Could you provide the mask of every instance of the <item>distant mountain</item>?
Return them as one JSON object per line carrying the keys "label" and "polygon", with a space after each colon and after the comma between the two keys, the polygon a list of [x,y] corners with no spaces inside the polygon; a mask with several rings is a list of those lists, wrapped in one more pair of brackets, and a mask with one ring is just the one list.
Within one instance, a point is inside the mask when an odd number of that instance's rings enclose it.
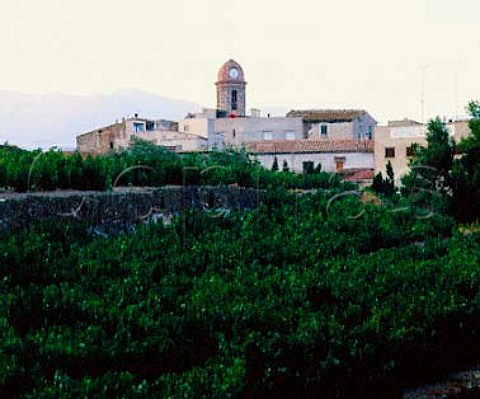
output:
{"label": "distant mountain", "polygon": [[104,95],[73,95],[56,93],[48,94],[26,94],[0,90],[0,145],[7,141],[24,148],[40,148],[47,149],[54,145],[66,149],[73,149],[75,145],[75,136],[79,133],[86,132],[102,126],[108,125],[124,117],[133,116],[136,112],[141,117],[156,119],[166,119],[177,120],[183,118],[188,112],[199,112],[202,107],[192,102],[172,99],[157,95],[136,90],[123,90]]}

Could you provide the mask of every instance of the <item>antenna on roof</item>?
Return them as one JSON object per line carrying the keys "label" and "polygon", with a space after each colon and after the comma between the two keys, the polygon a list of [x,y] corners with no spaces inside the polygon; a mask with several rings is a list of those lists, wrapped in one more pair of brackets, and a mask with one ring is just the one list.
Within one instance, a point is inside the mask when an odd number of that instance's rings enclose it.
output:
{"label": "antenna on roof", "polygon": [[425,71],[429,66],[430,65],[426,64],[421,67],[422,73],[422,78],[421,97],[421,123],[423,123],[425,122],[424,115],[424,102],[425,82]]}

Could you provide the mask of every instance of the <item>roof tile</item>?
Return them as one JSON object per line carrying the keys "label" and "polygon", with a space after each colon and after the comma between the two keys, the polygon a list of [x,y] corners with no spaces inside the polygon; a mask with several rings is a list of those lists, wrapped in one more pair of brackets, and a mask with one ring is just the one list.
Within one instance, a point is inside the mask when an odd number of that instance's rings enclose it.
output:
{"label": "roof tile", "polygon": [[331,122],[329,123],[338,122],[350,122],[363,114],[367,112],[363,110],[330,110],[326,109],[322,110],[318,109],[316,110],[292,110],[286,114],[287,117],[302,117],[305,121],[310,122]]}
{"label": "roof tile", "polygon": [[264,141],[258,142],[246,142],[246,150],[253,153],[297,153],[320,152],[326,153],[333,152],[360,152],[373,153],[374,148],[374,144],[373,140],[353,140],[349,139],[337,140],[312,140],[303,139],[299,140]]}

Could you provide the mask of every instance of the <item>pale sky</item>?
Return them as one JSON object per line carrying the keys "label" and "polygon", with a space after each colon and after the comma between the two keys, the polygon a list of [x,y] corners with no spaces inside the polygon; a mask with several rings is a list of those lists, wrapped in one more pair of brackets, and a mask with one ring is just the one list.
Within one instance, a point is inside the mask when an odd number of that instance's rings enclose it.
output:
{"label": "pale sky", "polygon": [[409,117],[419,119],[421,114],[422,66],[429,65],[424,69],[425,116],[463,114],[467,101],[480,97],[480,2],[476,0],[354,0],[238,1],[212,0],[138,0],[134,1],[112,0],[3,0],[0,39],[1,62],[0,89],[32,93],[53,92],[91,94],[109,93],[123,88],[134,88],[169,97],[194,101],[208,107],[215,106],[215,81],[218,68],[229,58],[235,58],[244,68],[247,81],[247,107],[326,108],[365,108],[379,121]]}

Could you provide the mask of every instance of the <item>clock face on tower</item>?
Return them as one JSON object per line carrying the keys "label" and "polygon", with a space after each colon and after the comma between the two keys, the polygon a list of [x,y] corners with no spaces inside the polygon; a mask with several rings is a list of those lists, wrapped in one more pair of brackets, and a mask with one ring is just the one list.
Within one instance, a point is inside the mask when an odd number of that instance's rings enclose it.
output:
{"label": "clock face on tower", "polygon": [[241,117],[245,117],[246,101],[246,84],[244,70],[240,64],[234,60],[230,59],[222,65],[217,74],[216,90],[217,92],[217,110],[222,111],[221,115]]}
{"label": "clock face on tower", "polygon": [[235,79],[239,76],[239,72],[238,69],[237,69],[233,67],[229,71],[229,77],[233,79]]}

